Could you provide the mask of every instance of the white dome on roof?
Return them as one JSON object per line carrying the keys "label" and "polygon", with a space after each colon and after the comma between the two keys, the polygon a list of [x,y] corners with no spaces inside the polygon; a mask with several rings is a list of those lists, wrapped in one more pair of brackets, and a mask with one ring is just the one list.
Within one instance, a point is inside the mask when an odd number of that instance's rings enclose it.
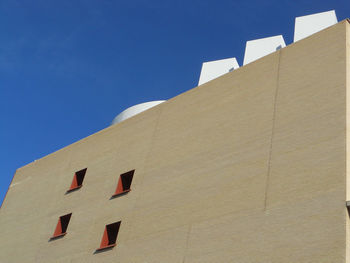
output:
{"label": "white dome on roof", "polygon": [[158,101],[152,101],[139,104],[133,106],[126,109],[115,117],[112,122],[111,125],[116,124],[131,117],[140,113],[157,105],[161,103],[165,102],[165,100],[160,100]]}

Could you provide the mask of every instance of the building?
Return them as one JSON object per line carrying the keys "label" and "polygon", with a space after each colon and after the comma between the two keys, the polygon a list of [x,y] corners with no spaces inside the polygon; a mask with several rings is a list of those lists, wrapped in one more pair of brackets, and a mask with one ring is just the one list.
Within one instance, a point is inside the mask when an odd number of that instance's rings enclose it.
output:
{"label": "building", "polygon": [[154,263],[161,262],[208,263],[219,262],[258,263],[306,262],[329,263],[349,262],[349,217],[345,202],[350,200],[349,161],[350,107],[349,103],[350,73],[350,20],[344,20],[208,82],[202,85],[88,137],[17,170],[0,212],[0,262],[107,262]]}

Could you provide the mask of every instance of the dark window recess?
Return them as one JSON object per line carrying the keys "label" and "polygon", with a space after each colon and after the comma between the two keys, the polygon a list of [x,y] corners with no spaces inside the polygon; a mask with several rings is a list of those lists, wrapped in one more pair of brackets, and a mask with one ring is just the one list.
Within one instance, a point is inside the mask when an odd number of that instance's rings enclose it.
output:
{"label": "dark window recess", "polygon": [[349,218],[350,216],[350,201],[346,201],[346,205],[348,213]]}
{"label": "dark window recess", "polygon": [[51,237],[52,239],[55,238],[65,235],[67,231],[68,226],[72,213],[65,215],[60,217],[57,224],[56,228],[52,237]]}
{"label": "dark window recess", "polygon": [[76,189],[79,189],[82,185],[87,169],[88,168],[85,168],[75,173],[70,187],[68,191],[69,192]]}
{"label": "dark window recess", "polygon": [[121,222],[122,221],[119,221],[105,226],[104,234],[103,235],[100,246],[97,250],[100,250],[113,247],[116,245],[117,236],[118,234]]}
{"label": "dark window recess", "polygon": [[115,192],[113,195],[113,197],[125,193],[129,192],[132,189],[130,189],[133,177],[135,170],[131,170],[131,171],[121,174],[119,178],[117,187]]}

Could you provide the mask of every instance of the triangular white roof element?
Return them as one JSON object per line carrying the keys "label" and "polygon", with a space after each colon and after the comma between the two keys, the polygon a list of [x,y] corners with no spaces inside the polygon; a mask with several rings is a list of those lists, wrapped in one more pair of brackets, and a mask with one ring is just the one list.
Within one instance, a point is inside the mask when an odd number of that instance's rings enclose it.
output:
{"label": "triangular white roof element", "polygon": [[198,85],[201,85],[207,82],[223,75],[229,72],[238,68],[239,68],[239,65],[235,57],[231,58],[230,58],[219,60],[202,63],[202,67]]}
{"label": "triangular white roof element", "polygon": [[295,18],[295,19],[294,42],[298,41],[311,35],[324,29],[337,23],[339,23],[338,22],[335,11],[333,10],[329,11],[310,15],[298,17]]}
{"label": "triangular white roof element", "polygon": [[247,40],[246,45],[244,59],[243,65],[245,65],[254,61],[258,59],[274,52],[286,46],[284,39],[282,35],[278,35],[278,36],[269,37],[265,38],[248,41]]}

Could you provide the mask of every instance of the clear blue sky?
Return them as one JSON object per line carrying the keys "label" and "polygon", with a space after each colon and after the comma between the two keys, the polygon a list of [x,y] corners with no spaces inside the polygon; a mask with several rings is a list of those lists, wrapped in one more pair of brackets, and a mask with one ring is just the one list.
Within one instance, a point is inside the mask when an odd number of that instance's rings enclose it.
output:
{"label": "clear blue sky", "polygon": [[304,0],[271,0],[267,1],[253,0],[209,0],[154,1],[68,0],[1,0],[0,5],[0,170],[0,204],[3,199],[16,169],[98,131],[108,126],[114,116],[129,106],[147,101],[171,98],[196,86],[199,76],[202,62],[236,56],[241,66],[243,60],[245,41],[282,34],[287,44],[292,42],[295,17],[335,9],[339,21],[350,16],[350,0]]}

